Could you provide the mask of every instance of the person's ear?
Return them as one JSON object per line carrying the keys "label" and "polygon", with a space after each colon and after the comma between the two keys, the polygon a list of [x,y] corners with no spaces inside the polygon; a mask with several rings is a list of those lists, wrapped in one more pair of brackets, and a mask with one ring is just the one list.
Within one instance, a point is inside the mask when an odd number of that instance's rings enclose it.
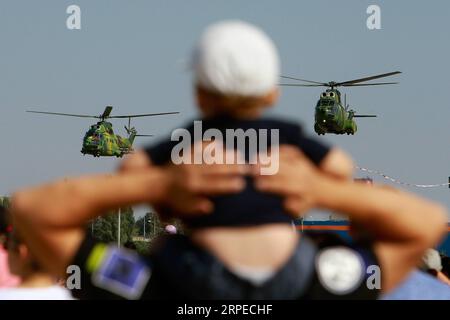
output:
{"label": "person's ear", "polygon": [[264,96],[263,100],[266,107],[270,107],[274,106],[277,102],[279,98],[280,94],[280,92],[278,88],[274,88],[274,89]]}
{"label": "person's ear", "polygon": [[208,114],[211,102],[209,97],[205,90],[198,86],[195,86],[194,89],[195,94],[196,102],[197,105],[204,114]]}

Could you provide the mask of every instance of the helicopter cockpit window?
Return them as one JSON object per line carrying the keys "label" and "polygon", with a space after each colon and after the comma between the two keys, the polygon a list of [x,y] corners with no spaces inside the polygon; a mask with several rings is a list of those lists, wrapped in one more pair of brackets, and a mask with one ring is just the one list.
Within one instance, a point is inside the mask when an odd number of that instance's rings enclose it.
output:
{"label": "helicopter cockpit window", "polygon": [[329,95],[331,96],[329,97],[334,97],[336,95],[332,92],[331,91]]}
{"label": "helicopter cockpit window", "polygon": [[329,99],[324,99],[320,101],[320,105],[323,106],[332,106],[334,105],[334,101]]}

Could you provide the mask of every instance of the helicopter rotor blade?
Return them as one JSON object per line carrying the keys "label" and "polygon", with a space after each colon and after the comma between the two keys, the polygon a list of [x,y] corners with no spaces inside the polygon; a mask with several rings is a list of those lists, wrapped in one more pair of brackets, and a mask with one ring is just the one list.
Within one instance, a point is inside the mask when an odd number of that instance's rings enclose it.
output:
{"label": "helicopter rotor blade", "polygon": [[44,114],[62,116],[66,116],[84,118],[93,118],[97,119],[101,117],[97,116],[88,115],[72,114],[63,113],[47,112],[30,110],[25,111],[29,113]]}
{"label": "helicopter rotor blade", "polygon": [[343,87],[349,87],[366,86],[373,86],[388,85],[392,85],[400,83],[398,82],[382,82],[384,83],[379,83],[361,84],[354,84],[340,85]]}
{"label": "helicopter rotor blade", "polygon": [[314,81],[308,80],[297,78],[286,76],[280,76],[281,78],[294,80],[299,81],[315,84],[320,85],[326,85],[324,86],[328,85],[325,83]]}
{"label": "helicopter rotor blade", "polygon": [[147,135],[140,134],[136,135],[136,137],[154,137],[154,135]]}
{"label": "helicopter rotor blade", "polygon": [[163,115],[179,114],[181,112],[166,112],[164,113],[159,113],[141,114],[129,115],[113,116],[107,117],[110,118],[130,118],[147,117]]}
{"label": "helicopter rotor blade", "polygon": [[358,115],[356,114],[352,116],[355,118],[374,118],[378,116],[376,115]]}
{"label": "helicopter rotor blade", "polygon": [[401,72],[399,71],[394,71],[396,72],[392,72],[378,75],[357,79],[341,82],[334,84],[337,86],[341,86],[351,84],[359,83],[386,77],[392,76],[397,74],[401,74]]}
{"label": "helicopter rotor blade", "polygon": [[284,86],[301,87],[322,87],[327,85],[317,84],[279,84],[279,86]]}
{"label": "helicopter rotor blade", "polygon": [[103,113],[100,117],[101,119],[105,119],[108,118],[111,113],[111,112],[113,108],[112,106],[107,106],[104,111]]}

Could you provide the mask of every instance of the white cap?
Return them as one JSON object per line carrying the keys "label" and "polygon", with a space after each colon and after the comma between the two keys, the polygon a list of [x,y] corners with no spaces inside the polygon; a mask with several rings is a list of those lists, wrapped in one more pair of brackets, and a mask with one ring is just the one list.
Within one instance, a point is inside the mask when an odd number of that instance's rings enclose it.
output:
{"label": "white cap", "polygon": [[271,39],[260,29],[248,23],[240,21],[224,21],[212,25],[207,28],[199,40],[194,51],[192,60],[196,83],[203,88],[226,95],[251,96],[261,96],[268,93],[277,86],[280,66],[277,50]]}

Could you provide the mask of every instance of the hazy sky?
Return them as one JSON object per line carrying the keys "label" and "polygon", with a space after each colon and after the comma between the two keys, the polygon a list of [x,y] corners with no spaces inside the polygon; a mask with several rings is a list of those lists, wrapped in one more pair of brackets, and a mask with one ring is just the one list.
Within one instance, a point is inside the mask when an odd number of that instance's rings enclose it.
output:
{"label": "hazy sky", "polygon": [[[80,152],[83,134],[93,122],[87,119],[48,117],[24,113],[27,107],[57,112],[100,114],[106,105],[114,105],[113,114],[180,111],[182,115],[135,120],[134,124],[141,133],[163,136],[173,128],[196,114],[191,93],[190,74],[183,69],[193,44],[204,27],[215,21],[225,19],[242,19],[259,25],[271,36],[279,47],[283,74],[319,81],[346,80],[378,73],[400,70],[404,74],[388,80],[399,80],[400,84],[395,86],[343,89],[351,106],[361,113],[377,113],[378,119],[358,119],[359,131],[356,136],[327,136],[319,138],[348,150],[358,165],[379,170],[406,182],[425,184],[446,182],[450,172],[450,112],[448,95],[450,87],[450,59],[449,23],[450,1],[369,1],[355,0],[339,1],[325,0],[303,1],[214,1],[74,0],[70,1],[56,0],[1,0],[0,5],[0,131],[1,143],[0,194],[6,194],[22,186],[39,183],[58,177],[113,170],[119,164],[117,159],[83,157]],[[300,121],[313,136],[313,110],[322,88],[283,88],[281,101],[272,113]],[[82,30],[66,29],[66,8],[72,4],[80,5],[82,13]],[[381,6],[382,29],[371,31],[366,26],[366,9],[371,3]],[[409,189],[450,206],[450,189],[443,187],[425,190],[414,188]],[[114,121],[116,133],[123,134],[124,122]],[[136,144],[141,145],[157,139],[141,138]]]}

